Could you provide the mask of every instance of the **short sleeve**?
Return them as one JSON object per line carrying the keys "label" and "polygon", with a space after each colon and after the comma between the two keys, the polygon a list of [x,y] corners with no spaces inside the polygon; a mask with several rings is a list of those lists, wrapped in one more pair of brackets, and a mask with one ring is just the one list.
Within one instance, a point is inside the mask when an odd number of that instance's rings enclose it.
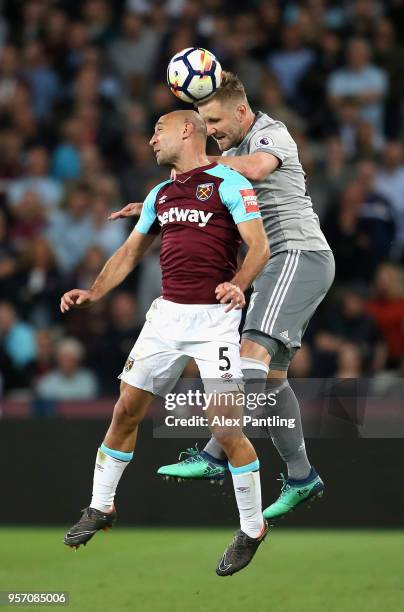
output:
{"label": "short sleeve", "polygon": [[375,68],[372,73],[371,77],[369,80],[369,89],[382,93],[386,91],[388,87],[388,79],[385,71]]}
{"label": "short sleeve", "polygon": [[333,73],[329,77],[326,85],[328,94],[332,96],[339,96],[344,94],[346,89],[346,85],[344,85],[344,81],[341,72],[338,70]]}
{"label": "short sleeve", "polygon": [[145,234],[154,233],[152,234],[157,234],[159,230],[156,222],[157,218],[155,203],[159,192],[164,185],[171,181],[166,181],[159,184],[152,189],[146,197],[144,201],[141,214],[135,228],[139,232]]}
{"label": "short sleeve", "polygon": [[277,127],[271,126],[258,131],[254,134],[252,136],[249,143],[249,149],[248,153],[251,155],[257,152],[263,152],[271,154],[278,158],[281,164],[284,162],[287,156],[291,151],[291,147],[294,147],[294,142],[290,135],[285,127]]}
{"label": "short sleeve", "polygon": [[236,224],[256,218],[260,218],[260,214],[258,204],[257,197],[251,183],[244,177],[236,171],[229,169],[230,171],[219,187],[219,194],[223,203],[229,210]]}

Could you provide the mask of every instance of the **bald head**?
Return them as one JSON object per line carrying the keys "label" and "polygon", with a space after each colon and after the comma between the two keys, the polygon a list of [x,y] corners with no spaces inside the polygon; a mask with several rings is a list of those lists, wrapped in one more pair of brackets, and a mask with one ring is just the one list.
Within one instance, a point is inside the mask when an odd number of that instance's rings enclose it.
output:
{"label": "bald head", "polygon": [[179,159],[183,159],[200,158],[203,154],[206,160],[206,149],[207,131],[205,123],[196,111],[191,109],[174,111],[164,115],[157,121],[153,136],[150,141],[156,155],[158,165],[175,165]]}
{"label": "bald head", "polygon": [[193,132],[206,140],[207,136],[207,132],[205,123],[200,116],[199,113],[193,110],[178,110],[169,113],[161,117],[158,121],[171,122],[177,123],[178,127],[183,127],[189,125],[193,127]]}

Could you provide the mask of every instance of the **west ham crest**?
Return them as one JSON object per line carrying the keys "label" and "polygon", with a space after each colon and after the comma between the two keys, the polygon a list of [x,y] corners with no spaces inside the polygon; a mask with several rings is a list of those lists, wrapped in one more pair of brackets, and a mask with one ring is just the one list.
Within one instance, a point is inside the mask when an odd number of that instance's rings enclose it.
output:
{"label": "west ham crest", "polygon": [[214,183],[206,183],[204,184],[200,184],[197,186],[196,193],[196,197],[201,201],[205,201],[210,198],[213,192],[214,187]]}
{"label": "west ham crest", "polygon": [[133,366],[134,362],[134,359],[132,358],[128,358],[125,364],[124,368],[125,372],[126,372],[130,371]]}

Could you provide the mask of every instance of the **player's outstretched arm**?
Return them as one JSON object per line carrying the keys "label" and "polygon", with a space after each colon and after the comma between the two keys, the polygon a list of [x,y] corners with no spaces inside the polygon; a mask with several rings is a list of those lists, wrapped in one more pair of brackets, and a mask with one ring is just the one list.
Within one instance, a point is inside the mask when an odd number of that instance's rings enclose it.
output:
{"label": "player's outstretched arm", "polygon": [[257,181],[264,180],[267,176],[278,168],[280,161],[277,157],[268,152],[258,152],[248,155],[209,158],[213,161],[230,167],[237,171],[251,181]]}
{"label": "player's outstretched arm", "polygon": [[68,311],[72,308],[84,308],[99,300],[103,297],[112,289],[121,283],[136,266],[156,236],[152,234],[144,234],[134,229],[126,241],[111,257],[106,263],[94,282],[91,288],[87,290],[74,289],[64,294],[61,299],[60,307],[62,314]]}
{"label": "player's outstretched arm", "polygon": [[143,207],[143,203],[138,202],[134,202],[128,204],[119,210],[114,212],[109,215],[108,220],[113,220],[135,216],[140,216]]}
{"label": "player's outstretched arm", "polygon": [[270,249],[261,218],[257,218],[247,221],[241,222],[237,224],[238,229],[243,240],[248,247],[248,251],[242,265],[239,270],[230,282],[220,284],[216,289],[216,299],[222,303],[229,303],[226,312],[234,308],[242,308],[245,304],[244,291],[249,288],[268,260],[270,255]]}

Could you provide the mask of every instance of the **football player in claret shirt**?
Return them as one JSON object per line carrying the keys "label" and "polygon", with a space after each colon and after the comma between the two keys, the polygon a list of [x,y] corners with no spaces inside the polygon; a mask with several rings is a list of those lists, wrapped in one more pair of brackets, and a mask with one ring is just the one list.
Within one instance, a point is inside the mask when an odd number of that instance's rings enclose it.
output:
{"label": "football player in claret shirt", "polygon": [[[102,298],[133,270],[160,230],[161,238],[162,297],[154,301],[146,316],[146,322],[120,374],[121,383],[120,396],[115,406],[111,424],[97,453],[91,502],[79,521],[65,534],[65,544],[76,547],[87,542],[98,530],[111,527],[116,518],[114,496],[121,475],[133,456],[138,427],[155,395],[164,395],[172,390],[189,359],[194,358],[206,387],[213,382],[221,398],[230,393],[239,393],[242,376],[238,329],[246,290],[268,260],[269,250],[254,191],[249,181],[232,169],[208,160],[205,153],[207,133],[204,122],[194,110],[173,112],[159,119],[150,142],[159,165],[168,165],[176,170],[176,177],[159,184],[146,197],[140,219],[128,239],[107,262],[89,290],[72,289],[61,297],[61,311],[88,306]],[[240,531],[221,559],[216,570],[220,576],[234,573],[249,563],[269,529],[262,515],[259,463],[254,448],[242,432],[242,427],[229,428],[218,426],[212,427],[212,432],[225,451],[232,476],[240,517]],[[237,271],[237,252],[242,238],[249,249],[241,267]],[[210,421],[215,414],[223,414],[224,408],[217,396],[207,412]],[[242,407],[235,407],[233,412],[225,416],[241,416]],[[227,408],[233,403],[225,401]]]}

